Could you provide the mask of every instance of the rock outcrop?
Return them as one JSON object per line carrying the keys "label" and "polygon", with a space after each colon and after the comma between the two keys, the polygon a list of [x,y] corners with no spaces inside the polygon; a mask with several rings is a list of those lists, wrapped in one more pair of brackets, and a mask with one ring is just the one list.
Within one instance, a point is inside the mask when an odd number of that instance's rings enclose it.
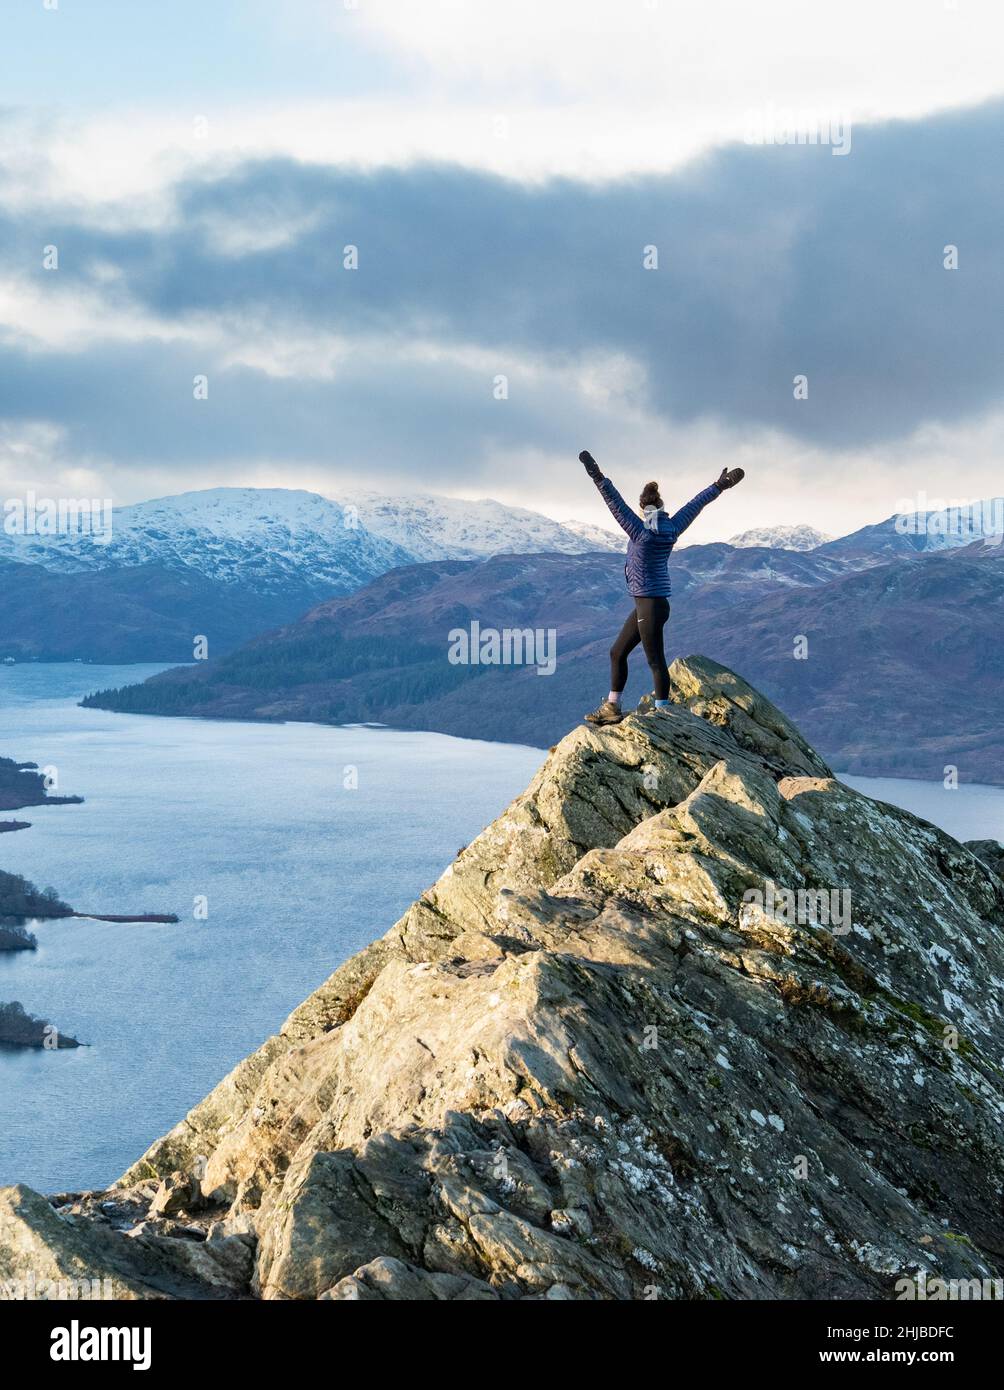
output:
{"label": "rock outcrop", "polygon": [[109,1192],[44,1199],[21,1188],[0,1193],[0,1285],[38,1266],[47,1278],[110,1277],[117,1296],[416,1300],[895,1297],[895,1281],[925,1271],[944,1278],[995,1278],[1002,1259],[1004,883],[984,860],[925,821],[843,787],[783,715],[733,673],[699,657],[673,664],[674,706],[606,729],[576,728],[554,749],[528,790],[485,830],[388,934],[346,963]]}
{"label": "rock outcrop", "polygon": [[965,842],[966,847],[1000,877],[1004,877],[1004,844],[996,840],[986,839]]}

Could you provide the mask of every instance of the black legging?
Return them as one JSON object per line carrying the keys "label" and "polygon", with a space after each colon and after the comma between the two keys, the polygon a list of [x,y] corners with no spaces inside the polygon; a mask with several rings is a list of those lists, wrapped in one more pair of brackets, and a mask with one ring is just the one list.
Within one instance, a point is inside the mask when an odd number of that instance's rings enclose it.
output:
{"label": "black legging", "polygon": [[628,675],[628,655],[640,642],[652,672],[655,697],[664,700],[669,698],[669,680],[663,641],[663,630],[670,614],[669,600],[665,597],[634,597],[635,609],[626,620],[610,651],[611,671],[611,691],[624,692]]}

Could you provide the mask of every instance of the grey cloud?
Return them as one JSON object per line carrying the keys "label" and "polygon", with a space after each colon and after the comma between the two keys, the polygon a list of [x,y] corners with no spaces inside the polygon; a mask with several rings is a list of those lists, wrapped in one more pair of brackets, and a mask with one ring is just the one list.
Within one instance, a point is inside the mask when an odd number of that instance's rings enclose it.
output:
{"label": "grey cloud", "polygon": [[[71,454],[147,469],[209,465],[218,470],[245,463],[330,466],[334,474],[378,466],[384,475],[440,487],[482,472],[484,461],[503,440],[510,449],[564,450],[573,461],[582,428],[595,440],[606,435],[602,415],[583,405],[574,391],[539,386],[517,363],[508,400],[495,400],[490,375],[475,368],[382,360],[372,351],[353,353],[335,380],[277,377],[246,366],[214,367],[195,344],[168,344],[98,344],[92,353],[25,353],[9,344],[0,346],[0,416],[12,422],[54,421],[67,431]],[[196,401],[192,390],[195,375],[208,375],[208,399]]]}
{"label": "grey cloud", "polygon": [[[730,147],[675,175],[596,185],[561,180],[529,187],[459,168],[427,166],[363,173],[280,160],[251,162],[219,179],[187,182],[176,189],[176,218],[163,231],[110,234],[67,219],[59,226],[7,226],[7,267],[37,266],[40,239],[61,245],[61,277],[89,282],[95,260],[113,261],[123,272],[108,298],[178,320],[194,314],[232,314],[260,334],[313,325],[351,335],[430,336],[497,352],[501,363],[531,352],[570,364],[589,351],[623,352],[638,363],[638,404],[670,421],[714,418],[731,426],[771,426],[824,446],[855,446],[900,438],[926,420],[956,421],[999,403],[1004,355],[999,326],[1004,308],[1004,192],[998,172],[1004,105],[997,104],[927,120],[856,129],[851,154],[835,158],[827,147]],[[47,418],[72,418],[77,432],[97,449],[212,449],[316,457],[319,442],[343,429],[362,446],[434,436],[441,451],[470,457],[480,446],[531,443],[547,449],[571,423],[526,400],[503,417],[455,365],[423,365],[398,375],[367,353],[333,386],[230,372],[234,409],[196,420],[188,403],[168,408],[182,371],[173,346],[126,353],[97,341],[88,359],[62,357],[41,385],[14,348],[8,348],[2,396],[17,414],[30,402]],[[235,255],[215,232],[222,223],[298,225],[307,224],[284,246]],[[121,398],[112,417],[98,406],[93,384],[107,372],[115,374]],[[361,270],[344,272],[340,255],[346,242],[360,246]],[[660,270],[642,269],[642,246],[659,246]],[[941,266],[945,243],[959,246],[960,270]],[[809,400],[793,400],[792,377],[809,377]],[[161,421],[162,439],[143,438],[151,416]]]}

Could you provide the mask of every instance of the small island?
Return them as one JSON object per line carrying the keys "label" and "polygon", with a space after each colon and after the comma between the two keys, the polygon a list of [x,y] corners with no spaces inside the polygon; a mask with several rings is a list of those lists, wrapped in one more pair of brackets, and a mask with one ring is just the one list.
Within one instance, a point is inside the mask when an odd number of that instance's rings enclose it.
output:
{"label": "small island", "polygon": [[24,926],[28,920],[75,918],[122,924],[177,924],[179,920],[176,914],[150,912],[139,914],[114,914],[79,911],[74,909],[60,899],[56,890],[51,887],[39,889],[21,876],[0,870],[0,950],[36,949],[37,940]]}
{"label": "small island", "polygon": [[13,919],[6,920],[0,919],[0,952],[5,951],[33,950],[37,949],[37,939],[34,934],[27,930],[23,923]]}
{"label": "small island", "polygon": [[35,937],[25,930],[24,924],[31,919],[66,918],[74,915],[72,908],[61,900],[54,888],[48,887],[40,890],[20,875],[0,870],[0,950],[34,949],[37,944]]}
{"label": "small island", "polygon": [[[48,887],[40,890],[20,875],[0,871],[0,951],[37,950],[37,938],[26,926],[27,921],[69,917],[74,915],[72,909],[60,899],[55,889]],[[47,1020],[30,1015],[18,1001],[0,1002],[0,1047],[27,1047],[57,1050],[81,1046],[78,1040],[63,1034]]]}
{"label": "small island", "polygon": [[[134,914],[105,914],[77,911],[61,899],[53,887],[38,888],[21,875],[0,870],[0,952],[38,950],[38,940],[27,924],[45,920],[74,918],[119,923],[178,923],[177,915],[160,913]],[[54,1051],[81,1046],[78,1040],[63,1034],[47,1020],[30,1015],[19,1001],[0,1002],[0,1047],[31,1047]],[[10,758],[0,757],[0,810],[8,811],[30,806],[82,803],[80,796],[51,797],[37,763],[20,763]],[[0,833],[30,828],[30,822],[9,820],[0,822]]]}
{"label": "small island", "polygon": [[82,1045],[78,1040],[63,1034],[47,1020],[30,1015],[18,1001],[0,1004],[0,1046],[30,1047],[51,1050],[76,1048]]}
{"label": "small island", "polygon": [[[79,796],[54,796],[50,795],[43,776],[34,762],[18,762],[10,758],[0,757],[0,811],[11,811],[33,806],[48,805],[81,804],[84,799]],[[27,828],[28,823],[8,822],[0,828],[13,829]]]}

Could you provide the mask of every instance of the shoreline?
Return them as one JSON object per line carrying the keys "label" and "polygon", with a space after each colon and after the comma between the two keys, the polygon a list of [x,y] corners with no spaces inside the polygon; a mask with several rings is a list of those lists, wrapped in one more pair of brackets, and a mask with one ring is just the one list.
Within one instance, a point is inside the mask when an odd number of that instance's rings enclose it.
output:
{"label": "shoreline", "polygon": [[[407,726],[362,720],[337,722],[314,719],[298,719],[285,716],[255,716],[244,714],[163,713],[156,711],[134,711],[117,709],[110,705],[83,703],[85,698],[76,702],[79,708],[95,709],[125,717],[185,720],[210,724],[246,724],[254,726],[298,725],[343,730],[366,729],[398,734],[425,734],[473,743],[488,743],[517,748],[526,748],[546,754],[550,749],[546,745],[499,738],[486,734],[476,737],[453,733],[447,730]],[[838,765],[838,755],[829,756],[820,749],[838,781],[850,776],[866,781],[897,781],[932,786],[943,786],[942,778],[925,776],[900,769],[895,772],[883,771],[851,771]],[[1004,792],[1004,777],[998,782],[960,782],[960,788],[979,789]]]}

